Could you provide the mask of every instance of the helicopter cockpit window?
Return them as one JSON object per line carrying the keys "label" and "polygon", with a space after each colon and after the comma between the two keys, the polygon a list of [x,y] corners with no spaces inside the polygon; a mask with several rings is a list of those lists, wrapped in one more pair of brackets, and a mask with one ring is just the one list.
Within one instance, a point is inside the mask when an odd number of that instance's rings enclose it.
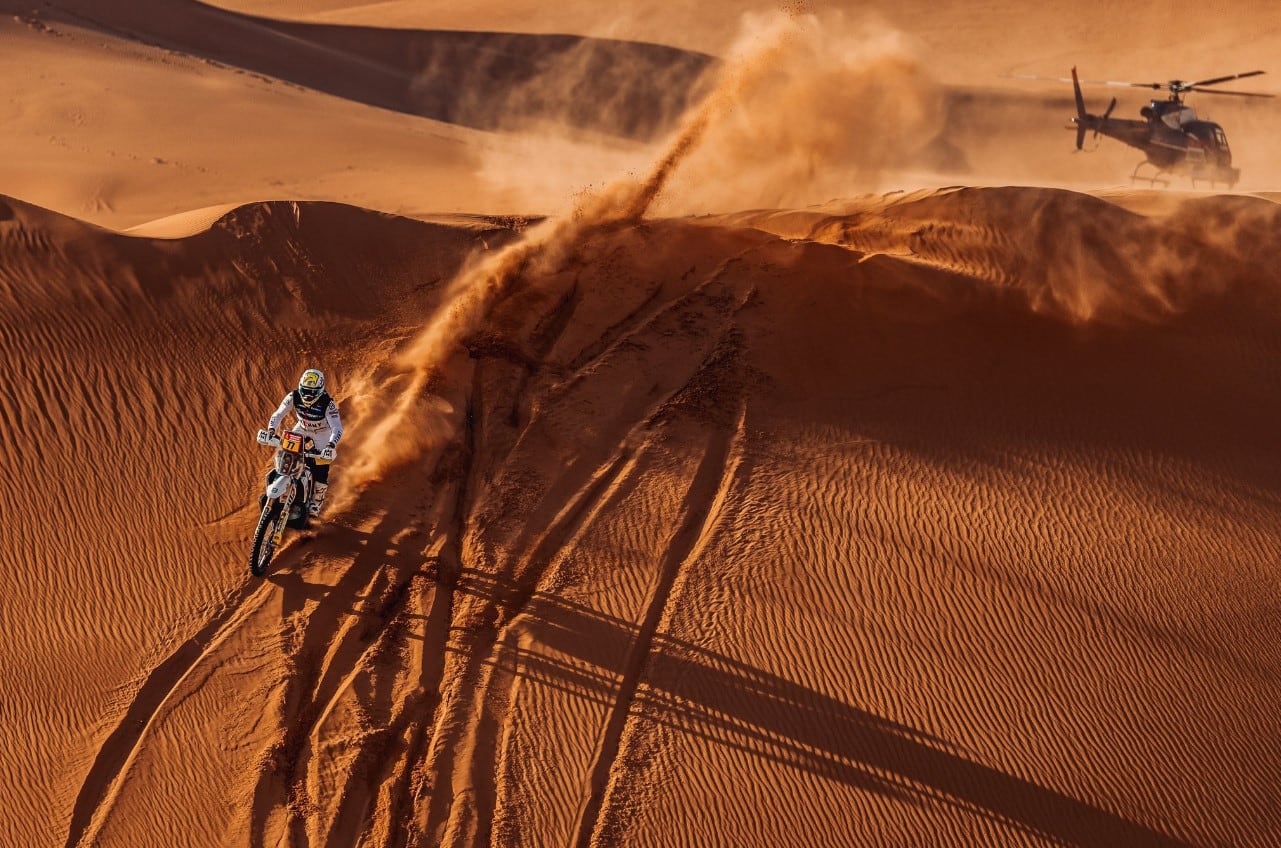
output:
{"label": "helicopter cockpit window", "polygon": [[1171,109],[1162,115],[1162,121],[1167,125],[1173,129],[1180,129],[1183,124],[1196,120],[1195,112],[1191,109],[1186,107],[1178,109]]}

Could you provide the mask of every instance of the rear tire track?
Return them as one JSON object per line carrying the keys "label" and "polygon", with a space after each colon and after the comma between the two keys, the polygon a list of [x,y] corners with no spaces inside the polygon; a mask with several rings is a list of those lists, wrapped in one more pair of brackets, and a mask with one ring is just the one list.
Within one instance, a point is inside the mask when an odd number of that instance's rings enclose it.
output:
{"label": "rear tire track", "polygon": [[365,550],[358,554],[301,625],[304,630],[301,647],[287,658],[292,667],[281,702],[282,731],[268,753],[267,763],[254,790],[252,834],[257,844],[266,839],[266,827],[273,813],[283,806],[292,823],[293,845],[307,845],[306,819],[292,813],[299,800],[308,798],[306,763],[311,755],[311,739],[369,650],[357,650],[365,635],[355,623],[343,623],[344,618],[369,612],[349,613],[344,609],[356,595],[357,587],[364,586],[372,598],[388,570],[415,566],[413,552],[396,552],[393,564],[385,564],[386,536],[407,524],[404,513],[393,510],[384,515],[368,536]]}
{"label": "rear tire track", "polygon": [[[568,491],[572,505],[562,506],[543,531],[527,530],[513,548],[535,552],[508,566],[497,578],[509,588],[498,587],[471,617],[480,623],[465,631],[461,667],[452,676],[454,692],[465,693],[446,698],[440,726],[434,734],[430,766],[432,789],[427,832],[442,835],[443,841],[485,842],[496,796],[494,756],[477,755],[475,745],[483,740],[476,723],[490,704],[485,697],[492,685],[507,691],[494,677],[496,667],[492,659],[508,627],[533,595],[547,567],[550,555],[572,536],[600,493],[611,490],[614,476],[626,467],[636,433],[651,425],[651,416],[687,388],[683,383],[658,400],[629,427],[611,457],[590,468],[570,469],[544,493],[544,500],[555,490]],[[738,257],[717,266],[713,275],[667,303],[655,304],[653,295],[645,300],[646,307],[634,311],[617,336],[597,354],[602,357],[641,328],[684,308],[717,313],[720,298],[707,293],[708,287],[720,281]],[[569,321],[543,319],[541,336],[535,340],[541,350],[548,352]],[[474,809],[460,824],[456,811],[456,786],[465,786]],[[549,397],[564,397],[585,374],[581,370],[571,378],[550,388]],[[502,469],[521,437],[489,460]],[[554,308],[561,313],[576,307],[573,296],[563,296]],[[477,493],[484,492],[474,462],[468,477],[477,484]],[[464,748],[471,752],[471,763],[459,762]],[[479,457],[480,445],[472,444],[472,457]],[[727,293],[741,308],[744,298]],[[473,399],[484,387],[473,383]],[[469,507],[466,523],[476,522]],[[468,778],[460,780],[462,772],[470,773]],[[522,432],[529,431],[530,419]]]}
{"label": "rear tire track", "polygon": [[[589,780],[588,796],[581,811],[574,844],[580,848],[589,848],[601,818],[609,788],[609,780],[618,757],[624,733],[651,650],[677,578],[684,564],[698,555],[723,506],[728,485],[725,475],[737,433],[742,432],[745,410],[740,397],[737,428],[733,431],[718,430],[713,432],[686,495],[683,519],[661,568],[658,582],[622,673],[617,696],[603,731],[596,759]],[[711,497],[703,502],[706,492],[711,492]]]}

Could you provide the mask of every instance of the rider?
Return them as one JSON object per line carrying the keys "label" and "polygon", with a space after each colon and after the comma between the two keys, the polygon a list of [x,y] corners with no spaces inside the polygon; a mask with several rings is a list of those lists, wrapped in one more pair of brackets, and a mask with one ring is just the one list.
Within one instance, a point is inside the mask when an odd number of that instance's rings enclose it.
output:
{"label": "rider", "polygon": [[335,448],[344,431],[337,405],[325,390],[325,376],[318,369],[306,369],[301,376],[297,388],[287,394],[269,420],[268,435],[275,437],[290,409],[297,415],[294,428],[312,439],[315,446],[322,446],[327,456],[319,458],[307,458],[306,462],[313,469],[314,491],[308,508],[311,517],[319,514],[328,486],[329,470]]}

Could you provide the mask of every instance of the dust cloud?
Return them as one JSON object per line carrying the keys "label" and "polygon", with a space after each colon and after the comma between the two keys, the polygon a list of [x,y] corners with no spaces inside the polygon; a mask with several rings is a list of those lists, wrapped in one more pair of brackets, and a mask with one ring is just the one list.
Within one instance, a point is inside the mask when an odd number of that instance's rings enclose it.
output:
{"label": "dust cloud", "polygon": [[[697,214],[773,206],[802,206],[879,188],[905,170],[937,170],[953,163],[956,155],[942,138],[947,116],[944,91],[927,67],[922,45],[872,15],[776,13],[746,13],[726,59],[691,84],[699,97],[667,140],[647,145],[543,126],[495,140],[479,170],[489,189],[521,214],[568,213],[584,186],[611,186],[649,172],[651,165],[691,138],[691,125],[699,124],[696,149],[688,149],[652,211],[664,215]],[[546,75],[542,82],[580,79],[585,69]],[[612,124],[627,123],[617,114],[625,100],[604,103]]]}
{"label": "dust cloud", "polygon": [[348,485],[358,488],[401,464],[440,448],[458,427],[462,388],[450,383],[449,360],[459,355],[460,342],[482,324],[492,305],[508,293],[555,268],[568,250],[592,231],[632,223],[655,209],[668,214],[714,206],[739,208],[766,203],[795,203],[830,192],[873,185],[882,171],[929,144],[939,126],[939,91],[902,35],[869,19],[853,22],[844,15],[779,14],[744,16],[742,33],[705,98],[691,110],[639,179],[632,173],[615,174],[601,189],[579,191],[572,214],[550,219],[528,231],[520,241],[492,253],[478,255],[449,283],[440,308],[397,360],[394,375],[384,380],[380,391],[392,397],[348,474]]}
{"label": "dust cloud", "polygon": [[927,70],[919,47],[907,36],[872,18],[806,14],[772,19],[751,15],[737,49],[758,50],[770,59],[753,69],[753,78],[732,90],[733,102],[728,103],[670,185],[657,211],[673,214],[727,211],[749,208],[802,206],[881,187],[887,173],[918,165],[930,157],[944,123],[943,90]]}

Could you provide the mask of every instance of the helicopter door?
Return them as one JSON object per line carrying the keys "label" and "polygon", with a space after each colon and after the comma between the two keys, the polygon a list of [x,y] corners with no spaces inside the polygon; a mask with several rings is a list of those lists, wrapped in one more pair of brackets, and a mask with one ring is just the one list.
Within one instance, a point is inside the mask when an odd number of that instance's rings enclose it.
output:
{"label": "helicopter door", "polygon": [[1230,160],[1230,150],[1226,135],[1222,129],[1216,126],[1214,130],[1214,141],[1217,148],[1224,156],[1228,160]]}

